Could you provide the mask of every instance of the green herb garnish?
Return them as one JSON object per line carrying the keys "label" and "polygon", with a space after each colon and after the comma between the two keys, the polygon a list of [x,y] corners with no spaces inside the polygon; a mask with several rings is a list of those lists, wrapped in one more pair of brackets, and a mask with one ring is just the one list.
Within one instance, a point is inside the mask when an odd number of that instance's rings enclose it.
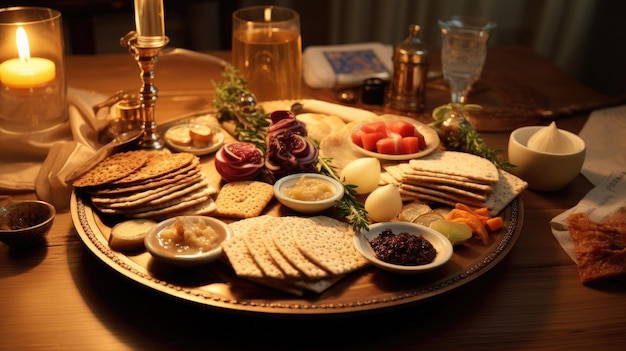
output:
{"label": "green herb garnish", "polygon": [[[352,226],[355,233],[369,229],[369,219],[368,214],[363,204],[356,199],[356,185],[347,184],[343,186],[345,190],[343,197],[337,201],[336,207],[338,210],[340,216],[346,218]],[[331,164],[333,159],[327,158],[319,157],[318,162],[320,173],[326,175],[339,181],[342,181],[337,173],[336,168]]]}
{"label": "green herb garnish", "polygon": [[223,80],[215,85],[216,91],[215,97],[211,104],[221,112],[220,121],[233,120],[237,123],[234,132],[234,137],[240,141],[247,141],[253,143],[265,153],[267,129],[269,125],[269,115],[265,112],[261,106],[255,105],[242,108],[242,98],[246,96],[255,97],[248,88],[247,83],[244,79],[239,76],[236,68],[229,64],[224,69],[222,76]]}
{"label": "green herb garnish", "polygon": [[500,157],[501,150],[492,149],[486,145],[478,132],[467,122],[463,116],[463,111],[468,110],[479,110],[483,108],[480,105],[470,104],[465,105],[456,103],[449,104],[440,106],[434,109],[432,115],[434,120],[430,125],[436,129],[446,148],[450,150],[460,151],[470,153],[484,158],[490,161],[497,167],[505,170],[516,167],[507,160]]}
{"label": "green herb garnish", "polygon": [[456,150],[463,151],[480,156],[492,162],[497,167],[505,170],[515,167],[508,160],[500,157],[501,150],[492,149],[486,145],[478,132],[472,126],[459,126],[459,137],[450,139],[448,140],[447,147]]}

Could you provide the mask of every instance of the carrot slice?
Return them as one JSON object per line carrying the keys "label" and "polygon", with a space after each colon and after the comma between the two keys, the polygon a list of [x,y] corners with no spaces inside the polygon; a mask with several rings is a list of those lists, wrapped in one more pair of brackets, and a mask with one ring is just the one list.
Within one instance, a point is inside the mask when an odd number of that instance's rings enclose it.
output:
{"label": "carrot slice", "polygon": [[493,217],[489,219],[488,219],[486,223],[487,227],[492,231],[495,231],[501,229],[503,226],[504,225],[502,217]]}
{"label": "carrot slice", "polygon": [[475,210],[474,209],[474,213],[480,216],[484,216],[489,217],[491,216],[487,207],[481,207],[483,208],[479,208]]}
{"label": "carrot slice", "polygon": [[455,208],[457,209],[466,211],[472,213],[474,212],[474,210],[468,206],[462,203],[456,203]]}

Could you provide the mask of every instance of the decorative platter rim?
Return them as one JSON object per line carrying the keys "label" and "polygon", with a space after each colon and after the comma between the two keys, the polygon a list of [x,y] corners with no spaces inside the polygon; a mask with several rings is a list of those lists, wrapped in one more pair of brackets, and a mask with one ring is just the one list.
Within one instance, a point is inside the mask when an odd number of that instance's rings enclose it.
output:
{"label": "decorative platter rim", "polygon": [[[357,298],[339,299],[335,295],[351,289],[350,279],[371,279],[373,267],[352,273],[337,284],[318,296],[298,297],[276,291],[270,298],[258,299],[240,297],[211,290],[212,285],[191,287],[162,279],[151,273],[148,267],[135,261],[130,257],[110,249],[98,223],[99,218],[90,205],[79,193],[73,192],[71,197],[70,210],[74,226],[81,240],[92,253],[105,264],[119,273],[142,285],[164,294],[224,311],[282,315],[330,315],[381,311],[400,306],[420,303],[458,288],[486,273],[504,258],[512,248],[520,235],[523,219],[523,206],[520,196],[516,197],[501,213],[505,221],[505,226],[500,233],[495,235],[496,240],[489,251],[482,254],[480,259],[447,275],[442,279],[438,278],[426,285],[373,295],[366,294]],[[224,288],[234,283],[225,279],[214,283]],[[260,295],[268,296],[268,290],[264,290]],[[259,290],[264,289],[270,289],[259,286]]]}

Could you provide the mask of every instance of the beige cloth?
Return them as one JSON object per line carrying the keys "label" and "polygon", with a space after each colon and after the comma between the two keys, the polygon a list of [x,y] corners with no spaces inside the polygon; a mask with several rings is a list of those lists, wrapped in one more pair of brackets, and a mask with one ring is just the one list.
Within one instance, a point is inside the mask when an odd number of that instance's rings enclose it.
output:
{"label": "beige cloth", "polygon": [[592,221],[599,223],[622,208],[626,208],[626,142],[622,135],[626,127],[626,106],[618,107],[594,111],[579,134],[585,141],[587,148],[586,156],[581,173],[595,186],[577,205],[553,218],[550,223],[552,232],[555,237],[569,256],[575,261],[575,248],[567,226],[567,217],[573,213],[586,213]]}
{"label": "beige cloth", "polygon": [[69,202],[72,190],[71,186],[65,183],[66,176],[92,156],[101,145],[97,141],[98,131],[105,127],[109,122],[111,117],[96,118],[92,110],[92,106],[109,98],[97,93],[68,87],[68,121],[52,130],[42,133],[36,133],[28,135],[12,135],[0,133],[0,148],[3,152],[0,158],[0,191],[35,191],[39,199],[52,203],[58,211],[66,211],[69,207]]}

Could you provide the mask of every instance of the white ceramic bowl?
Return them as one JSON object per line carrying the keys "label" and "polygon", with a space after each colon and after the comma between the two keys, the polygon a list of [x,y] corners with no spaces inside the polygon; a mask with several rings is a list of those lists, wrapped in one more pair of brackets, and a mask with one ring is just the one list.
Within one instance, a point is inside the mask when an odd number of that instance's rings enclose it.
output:
{"label": "white ceramic bowl", "polygon": [[[344,187],[340,182],[330,177],[324,175],[313,173],[297,173],[280,178],[274,185],[274,193],[279,202],[285,206],[298,212],[308,214],[321,212],[334,206],[337,200],[341,199],[344,193]],[[332,197],[322,200],[315,201],[297,200],[289,197],[283,192],[287,188],[293,187],[302,177],[314,178],[327,183],[335,189],[334,195]]]}
{"label": "white ceramic bowl", "polygon": [[[232,229],[225,223],[215,218],[203,216],[180,216],[165,220],[159,223],[147,233],[144,242],[146,249],[156,260],[167,263],[180,266],[195,266],[212,262],[220,258],[223,254],[222,243],[230,239],[233,235]],[[213,228],[218,235],[219,246],[209,251],[203,252],[198,250],[194,250],[187,253],[177,253],[173,250],[164,247],[160,237],[162,231],[166,228],[173,224],[177,220],[181,220],[202,221],[209,226]]]}
{"label": "white ceramic bowl", "polygon": [[[363,231],[356,235],[354,240],[356,249],[367,259],[373,264],[378,267],[391,272],[401,274],[414,274],[429,271],[441,266],[450,260],[453,250],[453,246],[445,236],[438,232],[425,226],[413,223],[405,222],[381,222],[369,226],[369,230]],[[378,259],[370,245],[369,242],[377,237],[384,229],[389,229],[395,234],[406,232],[412,235],[421,235],[432,244],[437,252],[435,259],[430,263],[422,265],[408,266],[392,264]]]}
{"label": "white ceramic bowl", "polygon": [[378,153],[364,149],[353,142],[351,136],[347,135],[348,140],[353,149],[364,156],[377,158],[383,160],[397,161],[414,159],[423,157],[433,152],[439,146],[440,142],[439,136],[435,129],[429,126],[406,117],[390,115],[386,115],[383,117],[377,116],[377,117],[360,121],[354,124],[350,130],[359,129],[362,124],[378,121],[383,121],[387,123],[397,120],[403,120],[409,122],[415,126],[420,133],[424,136],[426,144],[426,148],[416,153],[395,155]]}
{"label": "white ceramic bowl", "polygon": [[21,248],[39,245],[44,243],[54,221],[56,212],[54,206],[47,202],[35,200],[27,200],[10,202],[0,207],[0,240],[9,246]]}
{"label": "white ceramic bowl", "polygon": [[511,172],[524,180],[528,182],[529,188],[544,191],[552,191],[561,189],[568,185],[580,172],[585,158],[586,150],[585,142],[579,136],[567,131],[561,130],[577,147],[578,151],[564,154],[550,153],[533,150],[527,147],[527,143],[530,137],[538,131],[544,128],[544,126],[530,126],[516,129],[510,135],[508,147],[508,160],[517,167],[511,168]]}

